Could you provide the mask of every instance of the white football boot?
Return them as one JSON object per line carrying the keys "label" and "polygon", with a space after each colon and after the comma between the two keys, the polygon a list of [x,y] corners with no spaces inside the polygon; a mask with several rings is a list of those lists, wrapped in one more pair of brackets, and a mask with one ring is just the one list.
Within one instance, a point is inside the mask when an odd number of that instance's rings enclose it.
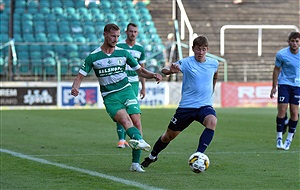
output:
{"label": "white football boot", "polygon": [[142,139],[138,140],[132,139],[130,139],[128,144],[129,144],[130,147],[134,149],[144,150],[145,151],[149,151],[151,148],[151,146]]}
{"label": "white football boot", "polygon": [[139,163],[132,163],[131,168],[130,166],[130,171],[137,172],[145,172],[145,170],[143,170],[143,169]]}
{"label": "white football boot", "polygon": [[277,149],[284,149],[284,146],[281,138],[277,138],[277,142],[276,143]]}
{"label": "white football boot", "polygon": [[291,141],[287,139],[286,140],[283,146],[284,151],[285,150],[289,150],[291,143]]}

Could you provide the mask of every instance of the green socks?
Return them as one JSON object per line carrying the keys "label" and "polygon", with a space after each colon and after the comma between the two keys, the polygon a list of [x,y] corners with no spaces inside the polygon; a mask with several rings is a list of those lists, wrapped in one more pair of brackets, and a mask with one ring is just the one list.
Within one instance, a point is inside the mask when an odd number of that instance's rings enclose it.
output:
{"label": "green socks", "polygon": [[128,128],[126,131],[128,135],[130,138],[131,139],[139,140],[143,138],[142,137],[139,130],[137,128],[133,126],[133,127]]}
{"label": "green socks", "polygon": [[117,124],[117,133],[119,140],[125,140],[126,138],[126,132],[122,125],[118,123]]}

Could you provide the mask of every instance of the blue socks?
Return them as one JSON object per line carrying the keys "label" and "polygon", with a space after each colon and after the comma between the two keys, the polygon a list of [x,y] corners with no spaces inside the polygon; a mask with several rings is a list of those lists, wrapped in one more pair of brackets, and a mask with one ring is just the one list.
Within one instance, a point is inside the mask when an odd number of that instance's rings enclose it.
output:
{"label": "blue socks", "polygon": [[197,151],[198,152],[204,153],[206,149],[212,140],[214,135],[214,130],[206,128],[205,129],[200,137],[198,146]]}

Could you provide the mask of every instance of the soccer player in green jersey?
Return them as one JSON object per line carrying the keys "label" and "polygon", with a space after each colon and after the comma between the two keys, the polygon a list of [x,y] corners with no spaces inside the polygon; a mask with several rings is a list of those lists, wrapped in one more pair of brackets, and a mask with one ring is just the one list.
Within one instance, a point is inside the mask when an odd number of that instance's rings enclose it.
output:
{"label": "soccer player in green jersey", "polygon": [[[144,150],[149,151],[150,145],[144,141],[138,127],[141,128],[140,109],[137,98],[133,91],[128,79],[125,69],[127,64],[137,72],[139,76],[149,79],[155,79],[158,83],[162,80],[162,76],[157,73],[153,73],[141,67],[128,51],[120,48],[116,47],[120,33],[120,28],[114,24],[107,24],[104,28],[104,43],[90,54],[85,60],[79,72],[72,85],[71,95],[76,96],[79,94],[79,89],[82,81],[87,74],[93,69],[98,80],[105,107],[107,112],[112,119],[122,125],[130,138],[129,143],[130,147],[134,150]],[[131,171],[144,172],[139,163],[140,155],[135,155],[133,151],[132,165],[130,168]]]}
{"label": "soccer player in green jersey", "polygon": [[[136,41],[136,40],[138,33],[138,29],[137,25],[133,23],[129,23],[127,26],[126,33],[127,37],[126,40],[123,40],[116,45],[119,47],[125,49],[134,57],[141,66],[145,68],[145,54],[144,47]],[[138,77],[138,74],[128,65],[126,65],[125,71],[126,71],[128,78],[129,81],[133,89],[136,96],[138,96],[139,92],[139,81],[141,81],[141,86],[140,97],[142,100],[145,96],[145,78],[141,77]],[[117,146],[119,148],[124,148],[129,145],[126,141],[126,132],[121,124],[117,123],[117,132],[119,140]],[[141,133],[142,135],[142,129],[139,129]]]}

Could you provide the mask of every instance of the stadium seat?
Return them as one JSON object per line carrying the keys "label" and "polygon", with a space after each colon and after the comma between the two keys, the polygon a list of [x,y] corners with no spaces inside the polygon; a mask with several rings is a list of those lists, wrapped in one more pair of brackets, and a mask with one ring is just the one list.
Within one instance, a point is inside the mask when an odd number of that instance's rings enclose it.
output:
{"label": "stadium seat", "polygon": [[41,60],[43,56],[42,55],[41,51],[29,51],[31,61],[32,60]]}
{"label": "stadium seat", "polygon": [[73,38],[70,33],[62,33],[60,37],[61,38],[61,42],[73,43],[71,42],[73,42]]}
{"label": "stadium seat", "polygon": [[43,59],[43,63],[46,75],[56,75],[56,63],[55,58],[51,57],[48,57]]}
{"label": "stadium seat", "polygon": [[92,26],[88,26],[84,27],[84,33],[86,34],[90,34],[90,33],[94,34],[95,32],[95,28]]}
{"label": "stadium seat", "polygon": [[60,42],[60,38],[57,33],[51,33],[47,35],[48,37],[48,42]]}
{"label": "stadium seat", "polygon": [[66,46],[64,45],[53,45],[53,51],[59,56],[65,56],[66,50]]}
{"label": "stadium seat", "polygon": [[34,24],[34,31],[36,34],[39,33],[45,33],[46,31],[45,23],[40,21],[35,21]]}
{"label": "stadium seat", "polygon": [[111,5],[110,1],[104,0],[102,0],[100,4],[100,7],[102,10],[107,9],[107,10],[111,9]]}
{"label": "stadium seat", "polygon": [[64,11],[67,15],[74,14],[76,11],[76,9],[72,7],[66,7],[65,9],[64,7]]}
{"label": "stadium seat", "polygon": [[53,0],[51,1],[50,2],[50,6],[51,8],[56,7],[63,7],[63,5],[61,1],[59,0]]}
{"label": "stadium seat", "polygon": [[58,28],[60,34],[70,34],[71,32],[70,28],[68,24],[64,24],[66,25],[60,25]]}
{"label": "stadium seat", "polygon": [[[18,46],[16,54],[17,54],[17,58],[20,59],[28,59],[31,57],[29,55],[28,48],[24,45],[19,45],[21,46]],[[25,50],[20,50],[20,47],[24,48],[25,46],[27,49]]]}
{"label": "stadium seat", "polygon": [[111,13],[112,14],[107,14],[105,20],[105,22],[109,23],[110,22],[115,22],[117,17],[115,14]]}
{"label": "stadium seat", "polygon": [[26,5],[26,0],[19,0],[15,2],[15,7],[17,8],[21,8],[25,9]]}
{"label": "stadium seat", "polygon": [[68,44],[66,47],[66,51],[78,51],[78,45],[74,44]]}
{"label": "stadium seat", "polygon": [[85,2],[83,1],[78,1],[80,0],[76,1],[75,2],[74,6],[75,4],[75,8],[78,8],[76,9],[83,7],[85,7]]}
{"label": "stadium seat", "polygon": [[58,18],[55,14],[49,13],[44,15],[48,15],[47,16],[45,21],[51,21],[56,22]]}
{"label": "stadium seat", "polygon": [[[99,8],[99,4],[98,4],[95,2],[89,2],[88,7],[89,8]],[[102,5],[102,2],[101,3]]]}
{"label": "stadium seat", "polygon": [[83,31],[83,27],[82,29],[81,22],[79,21],[74,21],[70,22],[71,33],[72,32],[74,34],[78,33],[82,33]]}
{"label": "stadium seat", "polygon": [[144,2],[140,1],[135,4],[135,8],[138,9],[146,8],[146,4]]}
{"label": "stadium seat", "polygon": [[85,27],[94,26],[94,21],[92,20],[90,21],[82,21],[84,27],[82,28],[85,29]]}
{"label": "stadium seat", "polygon": [[34,14],[39,13],[39,9],[36,7],[28,7],[27,12],[28,13]]}
{"label": "stadium seat", "polygon": [[134,6],[131,0],[126,0],[128,1],[124,1],[123,4],[123,8],[129,10],[130,9],[134,9]]}
{"label": "stadium seat", "polygon": [[98,38],[96,34],[92,33],[88,34],[86,38],[87,40],[87,42],[94,43],[98,43]]}
{"label": "stadium seat", "polygon": [[23,38],[24,42],[35,42],[35,39],[32,33],[27,33],[23,35]]}
{"label": "stadium seat", "polygon": [[13,37],[16,43],[17,42],[23,42],[23,38],[22,38],[21,34],[14,34]]}
{"label": "stadium seat", "polygon": [[79,21],[81,18],[79,13],[77,12],[73,13],[68,14],[68,18],[70,22],[77,21]]}
{"label": "stadium seat", "polygon": [[23,45],[19,44],[15,44],[15,48],[18,56],[19,51],[20,52],[27,52],[28,55],[28,45],[25,45],[21,44]]}
{"label": "stadium seat", "polygon": [[48,16],[50,16],[48,14],[50,13],[50,9],[49,6],[41,6],[40,11],[40,13],[42,13]]}
{"label": "stadium seat", "polygon": [[76,51],[69,51],[66,53],[66,57],[69,59],[74,58],[78,58],[80,54],[80,52]]}
{"label": "stadium seat", "polygon": [[22,23],[21,28],[23,33],[33,34],[33,21],[29,20],[24,20],[26,21],[22,21]]}
{"label": "stadium seat", "polygon": [[92,21],[93,19],[93,18],[92,14],[88,12],[89,13],[83,14],[82,13],[81,18],[82,22],[88,21]]}
{"label": "stadium seat", "polygon": [[22,17],[21,17],[23,21],[26,20],[32,20],[34,18],[32,14],[30,13],[26,13],[22,14]]}
{"label": "stadium seat", "polygon": [[61,15],[65,12],[64,11],[62,7],[53,7],[51,10],[52,13],[56,15]]}
{"label": "stadium seat", "polygon": [[46,58],[50,57],[55,58],[56,54],[55,52],[51,50],[46,50],[48,51],[44,51],[42,57],[43,59]]}
{"label": "stadium seat", "polygon": [[76,44],[68,44],[66,47],[66,51],[69,52],[71,52],[76,51],[77,53],[78,49],[78,45]]}
{"label": "stadium seat", "polygon": [[69,64],[71,73],[71,75],[77,75],[80,69],[82,64],[82,60],[78,58],[73,58],[69,60]]}
{"label": "stadium seat", "polygon": [[47,35],[43,32],[40,32],[36,33],[35,39],[36,37],[36,42],[48,42]]}
{"label": "stadium seat", "polygon": [[51,50],[52,52],[53,48],[51,44],[50,46],[48,43],[46,44],[41,45],[41,51],[45,52]]}
{"label": "stadium seat", "polygon": [[62,0],[63,6],[64,7],[74,7],[75,5],[73,1],[71,0],[64,0],[63,2]]}
{"label": "stadium seat", "polygon": [[94,16],[99,15],[97,14],[101,14],[101,13],[99,8],[95,8],[93,7],[89,9],[90,13]]}
{"label": "stadium seat", "polygon": [[86,39],[83,35],[74,35],[73,41],[77,43],[86,43],[87,40]]}
{"label": "stadium seat", "polygon": [[0,30],[1,34],[5,34],[3,33],[8,34],[8,30],[9,32],[8,27],[9,26],[3,25],[8,23],[3,23],[5,24],[1,23],[1,27]]}
{"label": "stadium seat", "polygon": [[[25,48],[28,48],[30,52],[40,52],[41,50],[41,46],[39,45],[29,45],[29,49],[28,46]],[[46,37],[46,36],[44,33],[45,37]]]}
{"label": "stadium seat", "polygon": [[23,8],[16,7],[14,11],[14,13],[21,14],[25,12],[25,9]]}
{"label": "stadium seat", "polygon": [[47,7],[47,8],[51,6],[50,5],[49,1],[47,1],[41,0],[43,1],[39,1],[39,6],[40,8]]}
{"label": "stadium seat", "polygon": [[17,72],[21,75],[27,75],[31,74],[30,69],[30,62],[28,58],[24,59],[25,58],[18,58]]}
{"label": "stadium seat", "polygon": [[4,58],[0,57],[0,75],[5,75],[7,68],[6,70],[6,66]]}
{"label": "stadium seat", "polygon": [[27,1],[27,6],[28,8],[32,7],[33,8],[37,8],[38,10],[39,6],[39,2],[38,1],[34,1],[32,0],[31,1]]}
{"label": "stadium seat", "polygon": [[31,60],[31,71],[33,75],[42,75],[43,73],[43,63],[41,59],[33,59],[35,60]]}
{"label": "stadium seat", "polygon": [[61,74],[63,75],[67,75],[69,71],[69,66],[68,59],[64,57],[60,57],[58,61],[60,62],[61,68]]}
{"label": "stadium seat", "polygon": [[152,16],[150,14],[144,13],[142,14],[140,14],[140,20],[143,22],[152,21]]}
{"label": "stadium seat", "polygon": [[43,13],[36,13],[33,18],[34,21],[44,21],[45,17]]}
{"label": "stadium seat", "polygon": [[77,9],[77,13],[80,13],[78,14],[83,15],[89,13],[89,10],[85,7],[81,7]]}
{"label": "stadium seat", "polygon": [[122,8],[123,6],[123,5],[122,1],[112,1],[111,3],[111,7],[114,9],[118,8]]}
{"label": "stadium seat", "polygon": [[[15,12],[13,16],[14,20],[15,21],[19,22],[20,24],[21,19],[23,14],[21,13],[17,13]],[[8,21],[9,19],[8,18],[4,19]],[[2,18],[2,15],[1,16]],[[8,16],[8,15],[7,14],[7,16]],[[14,23],[15,23],[16,22],[14,22]]]}

